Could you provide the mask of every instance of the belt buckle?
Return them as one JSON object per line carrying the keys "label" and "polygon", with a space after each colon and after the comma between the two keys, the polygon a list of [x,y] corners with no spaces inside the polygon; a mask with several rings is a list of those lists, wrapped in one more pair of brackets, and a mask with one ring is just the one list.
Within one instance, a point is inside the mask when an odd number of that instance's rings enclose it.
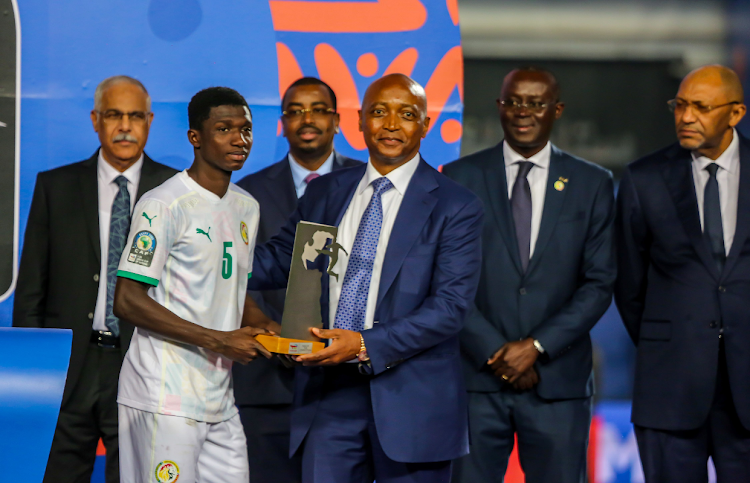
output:
{"label": "belt buckle", "polygon": [[118,348],[116,343],[110,344],[104,343],[103,340],[104,337],[114,337],[113,333],[108,331],[95,331],[97,334],[97,345],[102,348],[114,349]]}

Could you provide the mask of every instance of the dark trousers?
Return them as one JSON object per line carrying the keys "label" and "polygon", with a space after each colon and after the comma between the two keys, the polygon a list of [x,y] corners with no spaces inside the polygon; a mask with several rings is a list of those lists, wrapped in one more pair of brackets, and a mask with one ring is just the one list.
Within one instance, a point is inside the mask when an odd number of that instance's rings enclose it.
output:
{"label": "dark trousers", "polygon": [[299,452],[289,459],[291,405],[268,405],[266,406],[243,406],[239,408],[240,414],[246,437],[250,471],[250,482],[255,483],[301,483],[301,456]]}
{"label": "dark trousers", "polygon": [[373,417],[370,392],[369,377],[359,374],[356,364],[344,364],[326,369],[326,378],[323,388],[323,396],[313,423],[306,437],[301,450],[303,454],[303,483],[372,483],[375,479],[379,483],[446,483],[450,481],[451,461],[428,463],[403,463],[392,460],[385,453],[380,444]]}
{"label": "dark trousers", "polygon": [[82,371],[70,396],[61,408],[53,439],[49,458],[43,483],[89,483],[94,465],[98,440],[102,439],[107,452],[105,474],[107,483],[119,483],[118,421],[117,416],[118,411],[116,402],[119,373],[123,359],[120,348],[102,348],[90,343],[88,348]]}
{"label": "dark trousers", "polygon": [[636,426],[635,430],[646,483],[704,483],[708,481],[707,461],[710,456],[715,464],[718,483],[750,482],[750,432],[742,426],[736,411],[729,384],[725,359],[722,343],[714,399],[708,418],[701,427],[692,430],[678,431],[666,431]]}
{"label": "dark trousers", "polygon": [[586,481],[586,459],[591,416],[591,398],[554,401],[543,400],[533,391],[518,392],[509,387],[503,391],[489,393],[469,392],[470,454],[456,461],[453,483],[502,483],[514,444],[514,435],[518,437],[519,458],[527,483],[582,483]]}

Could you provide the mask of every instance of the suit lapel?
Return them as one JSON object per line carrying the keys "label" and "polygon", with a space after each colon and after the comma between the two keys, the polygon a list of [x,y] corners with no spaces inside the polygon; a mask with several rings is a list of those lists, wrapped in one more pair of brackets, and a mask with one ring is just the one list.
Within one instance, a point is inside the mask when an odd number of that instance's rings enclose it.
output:
{"label": "suit lapel", "polygon": [[410,182],[402,201],[392,229],[382,268],[376,308],[389,289],[401,267],[406,256],[422,231],[437,202],[438,198],[432,194],[439,186],[430,167],[422,158]]}
{"label": "suit lapel", "polygon": [[[365,164],[360,167],[354,168],[344,176],[340,176],[333,182],[334,186],[326,198],[325,211],[322,217],[323,223],[338,227],[353,197],[360,180],[364,175],[367,165]],[[332,328],[333,321],[329,320],[329,311],[324,308],[328,306],[330,284],[328,275],[321,278],[321,305],[324,309],[322,314],[323,328]],[[321,271],[325,272],[325,268]]]}
{"label": "suit lapel", "polygon": [[505,245],[514,264],[519,273],[522,273],[522,269],[514,223],[512,216],[510,202],[508,196],[508,188],[503,151],[501,142],[491,151],[485,169],[485,178],[487,194],[493,214],[497,223],[497,227],[505,241]]}
{"label": "suit lapel", "polygon": [[344,176],[338,176],[335,182],[336,186],[332,190],[326,201],[326,211],[324,217],[329,224],[338,227],[354,195],[360,180],[364,176],[367,165],[365,164],[360,167],[349,172]]}
{"label": "suit lapel", "polygon": [[98,151],[82,165],[82,173],[79,178],[82,207],[86,221],[90,241],[99,265],[101,264],[101,252],[99,230],[98,205],[98,182],[97,178],[98,174],[97,169],[98,155]]}
{"label": "suit lapel", "polygon": [[726,276],[730,271],[736,262],[750,232],[750,146],[748,146],[746,139],[740,136],[740,175],[736,226],[735,233],[730,251],[725,264],[723,275]]}
{"label": "suit lapel", "polygon": [[718,279],[719,274],[702,231],[692,171],[692,159],[689,151],[677,147],[667,154],[668,160],[662,172],[668,189],[675,205],[678,217],[681,222],[688,237],[693,245],[696,252],[712,275]]}
{"label": "suit lapel", "polygon": [[275,165],[274,169],[268,171],[268,178],[272,180],[269,189],[273,191],[280,189],[278,197],[274,196],[278,201],[278,207],[281,211],[281,213],[288,214],[292,213],[296,208],[298,200],[288,156]]}
{"label": "suit lapel", "polygon": [[137,203],[145,193],[157,187],[160,184],[159,179],[156,175],[156,163],[144,154],[144,161],[141,170],[140,178],[138,184],[138,188],[135,202]]}
{"label": "suit lapel", "polygon": [[[562,154],[555,146],[552,146],[548,176],[545,194],[544,205],[538,235],[534,248],[534,252],[528,266],[527,273],[530,273],[539,262],[541,256],[549,241],[556,225],[568,191],[567,189],[558,190],[554,188],[555,183],[561,179],[570,180],[570,168]],[[568,180],[562,183],[567,184]]]}

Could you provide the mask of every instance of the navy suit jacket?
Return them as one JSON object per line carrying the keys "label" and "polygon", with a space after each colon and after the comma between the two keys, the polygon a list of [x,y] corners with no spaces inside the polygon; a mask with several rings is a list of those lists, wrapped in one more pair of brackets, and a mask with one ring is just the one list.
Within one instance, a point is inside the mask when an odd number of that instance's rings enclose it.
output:
{"label": "navy suit jacket", "polygon": [[526,272],[522,272],[508,192],[502,142],[494,147],[466,157],[445,166],[443,172],[477,194],[488,209],[483,230],[483,257],[480,283],[474,308],[461,335],[461,344],[469,391],[490,392],[499,391],[503,382],[489,370],[486,362],[504,343],[530,337],[539,340],[546,352],[534,365],[541,379],[535,390],[540,397],[548,399],[581,398],[591,396],[593,391],[592,364],[592,349],[589,332],[610,305],[616,270],[613,237],[614,204],[613,181],[609,171],[568,154],[553,146],[550,162],[543,213],[537,241]]}
{"label": "navy suit jacket", "polygon": [[740,179],[736,231],[723,271],[719,273],[702,232],[693,178],[690,152],[675,144],[634,162],[626,168],[619,190],[617,208],[618,265],[619,275],[615,292],[615,299],[628,332],[637,346],[637,353],[632,421],[639,426],[667,430],[685,430],[697,428],[705,422],[713,401],[719,357],[719,331],[722,326],[731,391],[742,425],[750,430],[750,331],[750,169],[750,144],[746,138],[740,136]]}
{"label": "navy suit jacket", "polygon": [[[298,200],[288,156],[283,159],[255,173],[249,175],[240,180],[237,185],[249,192],[260,204],[260,219],[256,243],[261,244],[266,242],[279,232],[296,208]],[[276,358],[271,359],[259,358],[249,365],[233,364],[234,388],[236,403],[241,406],[291,404],[293,400],[293,383],[294,369],[285,368]],[[259,292],[250,292],[250,294],[265,314],[274,320],[280,322],[284,307],[285,289]],[[362,162],[346,157],[334,152],[333,171],[362,164]]]}
{"label": "navy suit jacket", "polygon": [[[405,194],[390,237],[379,285],[374,327],[362,333],[372,363],[371,396],[374,419],[381,445],[389,458],[401,462],[427,462],[451,460],[468,453],[467,401],[461,370],[458,336],[476,291],[481,257],[480,237],[483,213],[481,202],[467,190],[443,176],[421,160]],[[256,248],[250,288],[258,290],[284,287],[287,283],[296,224],[302,220],[338,226],[366,169],[364,165],[335,172],[311,182],[295,213],[279,234],[268,243]],[[290,453],[294,453],[303,441],[319,408],[324,371],[320,368],[301,367],[296,370],[294,410],[292,416]],[[323,277],[321,307],[324,327],[329,327],[328,277]],[[321,271],[325,271],[323,257],[318,257]]]}

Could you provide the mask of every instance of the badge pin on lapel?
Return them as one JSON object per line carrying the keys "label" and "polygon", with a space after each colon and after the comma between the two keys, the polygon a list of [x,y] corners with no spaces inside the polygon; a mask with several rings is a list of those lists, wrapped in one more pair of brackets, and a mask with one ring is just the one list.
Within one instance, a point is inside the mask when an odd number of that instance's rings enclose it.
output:
{"label": "badge pin on lapel", "polygon": [[563,191],[565,188],[567,181],[568,183],[568,178],[561,177],[553,184],[554,188],[558,191]]}

